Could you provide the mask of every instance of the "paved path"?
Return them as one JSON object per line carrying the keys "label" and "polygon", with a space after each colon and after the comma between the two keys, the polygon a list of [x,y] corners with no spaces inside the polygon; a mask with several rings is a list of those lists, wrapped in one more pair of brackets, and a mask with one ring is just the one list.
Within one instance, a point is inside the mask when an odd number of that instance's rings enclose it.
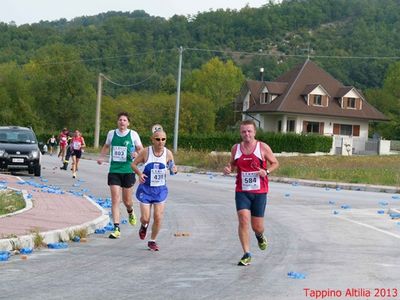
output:
{"label": "paved path", "polygon": [[34,231],[38,231],[44,234],[46,243],[58,242],[60,234],[68,234],[68,231],[79,225],[87,227],[89,232],[93,232],[95,228],[103,227],[108,221],[108,215],[94,202],[82,196],[74,195],[70,193],[58,194],[48,192],[44,189],[27,184],[19,184],[23,181],[18,177],[8,175],[0,174],[0,185],[23,191],[26,196],[32,200],[28,199],[27,208],[15,214],[8,215],[0,218],[0,250],[11,250],[8,239],[16,236],[19,238],[29,235]]}

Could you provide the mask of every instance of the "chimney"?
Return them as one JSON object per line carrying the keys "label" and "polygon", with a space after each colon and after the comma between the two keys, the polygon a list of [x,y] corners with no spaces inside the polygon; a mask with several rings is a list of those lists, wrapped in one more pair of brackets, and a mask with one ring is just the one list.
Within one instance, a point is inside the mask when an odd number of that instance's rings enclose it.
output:
{"label": "chimney", "polygon": [[264,68],[261,67],[260,70],[260,79],[263,83],[264,79],[263,77],[264,73]]}

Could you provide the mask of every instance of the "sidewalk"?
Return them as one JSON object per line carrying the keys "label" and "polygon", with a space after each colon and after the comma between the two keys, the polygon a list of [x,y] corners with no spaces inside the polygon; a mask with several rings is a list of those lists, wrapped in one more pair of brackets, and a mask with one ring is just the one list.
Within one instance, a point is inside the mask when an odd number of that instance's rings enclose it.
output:
{"label": "sidewalk", "polygon": [[8,250],[12,250],[12,242],[17,242],[20,247],[26,247],[33,248],[33,236],[32,232],[38,231],[44,238],[44,243],[54,243],[63,240],[69,240],[69,233],[79,229],[86,228],[89,234],[94,232],[95,228],[103,228],[109,221],[108,214],[98,205],[93,201],[85,197],[76,196],[69,193],[61,194],[49,193],[31,185],[23,184],[18,184],[23,181],[17,177],[8,175],[0,174],[0,185],[10,188],[22,191],[26,200],[27,204],[26,208],[16,213],[0,217],[0,251]]}

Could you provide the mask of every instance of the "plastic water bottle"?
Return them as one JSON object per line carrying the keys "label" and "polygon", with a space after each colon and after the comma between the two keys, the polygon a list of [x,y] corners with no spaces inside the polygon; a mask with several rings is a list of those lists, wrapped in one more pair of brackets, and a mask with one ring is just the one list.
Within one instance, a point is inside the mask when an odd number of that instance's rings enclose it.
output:
{"label": "plastic water bottle", "polygon": [[170,160],[167,164],[168,170],[169,168],[170,175],[175,175],[175,172],[173,170],[174,164],[175,166],[174,161]]}
{"label": "plastic water bottle", "polygon": [[289,278],[296,279],[304,279],[307,277],[304,274],[296,272],[288,272],[287,274]]}
{"label": "plastic water bottle", "polygon": [[19,250],[20,254],[31,254],[33,251],[33,249],[31,248],[22,248]]}
{"label": "plastic water bottle", "polygon": [[10,252],[8,251],[0,251],[0,261],[6,261],[8,260],[10,256]]}

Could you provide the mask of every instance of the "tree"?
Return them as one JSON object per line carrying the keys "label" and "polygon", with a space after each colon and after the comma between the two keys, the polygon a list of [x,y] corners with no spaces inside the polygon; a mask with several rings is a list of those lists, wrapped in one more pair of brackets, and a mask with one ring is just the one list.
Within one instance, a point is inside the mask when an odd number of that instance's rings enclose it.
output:
{"label": "tree", "polygon": [[372,104],[389,117],[392,120],[388,123],[375,124],[373,128],[386,138],[395,139],[400,139],[400,69],[400,62],[396,62],[389,66],[384,80],[383,89],[371,89],[366,91],[366,95]]}
{"label": "tree", "polygon": [[[214,105],[216,114],[220,117],[215,125],[217,129],[225,130],[227,125],[232,124],[233,120],[233,106],[231,105],[238,94],[244,81],[244,76],[240,69],[234,65],[233,61],[229,60],[225,63],[216,57],[205,64],[199,69],[194,70],[187,81],[184,85],[186,89],[210,99]],[[232,114],[227,113],[227,108],[232,107]]]}
{"label": "tree", "polygon": [[[127,111],[131,116],[131,128],[133,128],[145,137],[151,135],[151,126],[157,123],[161,124],[168,135],[172,135],[174,130],[175,114],[175,104],[176,100],[175,95],[171,95],[164,93],[155,93],[137,92],[126,95],[123,95],[115,99],[108,97],[104,97],[102,107],[102,122],[101,130],[103,134],[116,126],[116,115],[121,111]],[[214,132],[215,116],[213,104],[206,98],[196,94],[185,92],[181,94],[179,133],[209,133]],[[147,143],[147,138],[143,143]]]}
{"label": "tree", "polygon": [[0,107],[3,107],[0,111],[0,124],[5,125],[10,125],[31,126],[39,130],[43,124],[38,117],[33,104],[34,100],[30,95],[28,83],[21,68],[14,63],[0,64]]}
{"label": "tree", "polygon": [[82,131],[93,129],[94,125],[96,94],[91,82],[95,80],[95,75],[90,75],[86,68],[80,60],[79,53],[72,47],[63,45],[58,43],[40,49],[36,55],[25,68],[27,74],[30,81],[31,93],[33,95],[39,116],[47,125],[49,129],[55,130],[63,127],[78,128]]}

